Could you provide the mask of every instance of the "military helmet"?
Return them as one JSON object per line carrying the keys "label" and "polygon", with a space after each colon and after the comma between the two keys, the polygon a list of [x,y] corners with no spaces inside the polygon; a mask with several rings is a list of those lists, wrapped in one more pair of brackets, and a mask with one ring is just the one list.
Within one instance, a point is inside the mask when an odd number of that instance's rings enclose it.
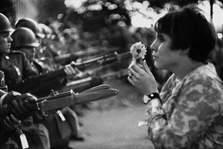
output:
{"label": "military helmet", "polygon": [[38,47],[39,45],[38,41],[37,43],[36,37],[32,30],[28,28],[24,27],[20,27],[20,28],[15,29],[11,35],[12,40],[13,39],[11,47],[13,48],[28,47]]}
{"label": "military helmet", "polygon": [[4,14],[0,13],[0,33],[7,32],[11,32],[13,30],[11,26],[11,24],[9,20]]}
{"label": "military helmet", "polygon": [[34,19],[28,18],[23,18],[19,20],[15,23],[15,28],[24,27],[26,27],[30,29],[34,32],[36,36],[40,38],[44,38],[44,33],[43,35],[40,31],[39,25]]}

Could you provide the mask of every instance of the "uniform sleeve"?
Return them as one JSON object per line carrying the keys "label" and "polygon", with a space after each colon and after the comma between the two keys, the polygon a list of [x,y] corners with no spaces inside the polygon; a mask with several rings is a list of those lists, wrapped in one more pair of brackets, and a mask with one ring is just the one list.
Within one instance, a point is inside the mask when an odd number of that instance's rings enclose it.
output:
{"label": "uniform sleeve", "polygon": [[198,138],[201,137],[205,133],[206,127],[210,125],[218,114],[219,108],[218,102],[220,95],[219,91],[213,87],[212,81],[197,81],[190,83],[181,88],[180,92],[177,96],[169,98],[165,106],[163,105],[159,106],[156,110],[152,110],[151,103],[148,107],[148,134],[150,139],[153,143],[156,148],[174,149],[177,148],[188,148],[196,143]]}
{"label": "uniform sleeve", "polygon": [[0,90],[7,91],[8,91],[8,87],[5,82],[5,76],[3,71],[0,71]]}
{"label": "uniform sleeve", "polygon": [[24,77],[24,78],[28,78],[29,76],[38,75],[38,73],[33,70],[31,64],[28,59],[27,59],[25,55],[22,55],[23,62],[23,66],[24,68],[23,67],[24,73],[23,71]]}

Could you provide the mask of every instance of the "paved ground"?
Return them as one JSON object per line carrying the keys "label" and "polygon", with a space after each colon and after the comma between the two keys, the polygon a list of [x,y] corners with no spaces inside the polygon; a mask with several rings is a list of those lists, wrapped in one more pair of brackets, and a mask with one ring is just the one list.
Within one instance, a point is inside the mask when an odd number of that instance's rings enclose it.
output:
{"label": "paved ground", "polygon": [[139,127],[137,126],[137,122],[144,119],[143,113],[144,111],[144,107],[131,107],[133,108],[128,108],[114,109],[102,112],[98,111],[93,111],[89,113],[85,116],[83,121],[84,123],[85,141],[81,142],[71,141],[69,145],[75,149],[152,149],[154,148],[147,138],[146,128],[145,126]]}
{"label": "paved ground", "polygon": [[101,101],[97,101],[91,104],[92,109],[86,111],[84,117],[80,119],[84,125],[82,129],[85,136],[85,141],[81,142],[73,141],[70,142],[70,146],[75,149],[155,149],[149,140],[148,141],[146,126],[138,127],[137,123],[145,118],[145,106],[138,101],[141,96],[139,93],[135,92],[134,88],[126,82],[110,80],[111,81],[105,82],[111,86],[111,87],[119,89],[119,95],[110,99],[103,100]]}

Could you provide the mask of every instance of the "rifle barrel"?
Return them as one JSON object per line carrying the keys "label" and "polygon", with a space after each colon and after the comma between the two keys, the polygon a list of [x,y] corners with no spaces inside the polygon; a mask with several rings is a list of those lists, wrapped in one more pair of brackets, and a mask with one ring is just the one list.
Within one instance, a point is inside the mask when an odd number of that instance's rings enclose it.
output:
{"label": "rifle barrel", "polygon": [[132,54],[130,52],[126,52],[126,53],[119,54],[115,54],[115,56],[111,57],[108,58],[101,61],[100,64],[103,65],[109,64],[109,63],[117,61],[120,62],[123,60],[125,60],[132,57]]}
{"label": "rifle barrel", "polygon": [[89,65],[89,64],[98,63],[102,60],[105,60],[111,57],[117,56],[114,54],[116,53],[112,53],[112,54],[103,55],[99,57],[94,58],[89,60],[87,60],[81,63],[77,63],[73,66],[75,66],[80,69],[85,67]]}
{"label": "rifle barrel", "polygon": [[[14,90],[22,93],[29,92],[32,90],[33,90],[37,87],[35,86],[42,86],[39,84],[44,83],[42,84],[46,83],[46,81],[54,79],[59,77],[63,77],[67,75],[66,74],[64,70],[64,68],[62,68],[52,71],[45,72],[41,74],[33,76],[31,76],[21,82],[14,85],[10,85],[9,87],[9,91],[12,90]],[[101,56],[96,58],[85,61],[81,63],[73,64],[71,63],[72,66],[79,68],[83,68],[91,64],[96,63],[103,65],[117,61],[119,62],[124,59],[124,60],[131,57],[132,56],[130,52],[123,53],[119,54],[116,52],[115,53],[104,55]]]}
{"label": "rifle barrel", "polygon": [[129,52],[118,54],[116,51],[115,53],[107,54],[103,55],[99,57],[88,60],[81,63],[74,64],[74,66],[75,66],[80,69],[81,68],[83,68],[89,65],[94,63],[98,63],[102,65],[103,65],[119,60],[117,61],[121,61],[123,59],[127,59],[132,57],[132,54]]}

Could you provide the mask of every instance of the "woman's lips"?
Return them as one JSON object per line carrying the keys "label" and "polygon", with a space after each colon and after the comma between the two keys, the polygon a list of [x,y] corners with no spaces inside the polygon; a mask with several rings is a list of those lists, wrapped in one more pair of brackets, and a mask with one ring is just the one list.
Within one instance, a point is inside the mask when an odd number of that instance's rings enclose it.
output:
{"label": "woman's lips", "polygon": [[155,60],[158,58],[158,57],[154,55],[152,55],[154,61]]}

